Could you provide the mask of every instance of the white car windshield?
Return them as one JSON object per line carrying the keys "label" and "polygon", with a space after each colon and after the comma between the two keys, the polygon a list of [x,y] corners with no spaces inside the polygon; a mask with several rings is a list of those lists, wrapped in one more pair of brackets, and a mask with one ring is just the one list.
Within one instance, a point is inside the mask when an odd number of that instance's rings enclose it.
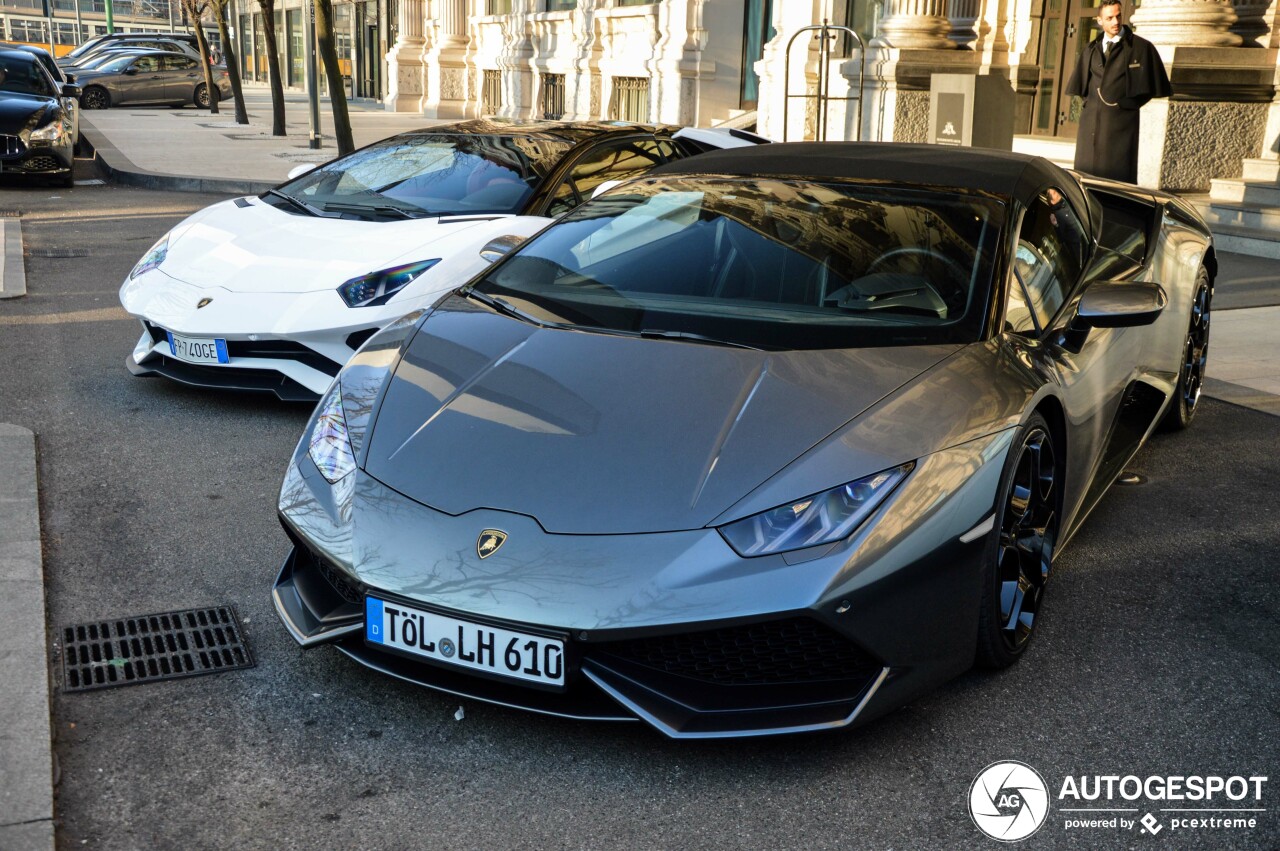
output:
{"label": "white car windshield", "polygon": [[681,337],[769,349],[817,349],[974,341],[981,335],[1005,206],[993,196],[907,187],[793,179],[674,176],[639,179],[585,204],[518,249],[473,288],[535,321],[617,333]]}
{"label": "white car windshield", "polygon": [[425,134],[408,134],[385,140],[305,174],[277,190],[320,211],[375,215],[399,212],[411,216],[486,213],[518,213],[551,168],[570,149],[569,143],[518,136]]}

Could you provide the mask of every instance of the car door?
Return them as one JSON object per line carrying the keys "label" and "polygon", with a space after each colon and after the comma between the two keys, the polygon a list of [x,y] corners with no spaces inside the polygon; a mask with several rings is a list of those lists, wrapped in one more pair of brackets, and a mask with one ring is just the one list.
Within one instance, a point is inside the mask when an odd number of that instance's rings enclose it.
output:
{"label": "car door", "polygon": [[[1070,490],[1067,499],[1092,502],[1096,495],[1111,482],[1145,431],[1144,409],[1132,395],[1142,389],[1134,379],[1141,353],[1144,328],[1092,328],[1078,350],[1063,344],[1074,314],[1072,299],[1080,293],[1089,241],[1080,217],[1057,187],[1047,187],[1024,211],[1016,242],[1006,315],[1006,332],[1023,335],[1037,342],[1027,348],[1032,359],[1055,374],[1075,437],[1068,456],[1069,482],[1092,482],[1090,491]],[[1068,514],[1074,513],[1075,504],[1068,506]]]}
{"label": "car door", "polygon": [[187,102],[192,100],[195,88],[203,80],[203,73],[199,63],[193,58],[175,55],[161,56],[162,72],[165,77],[165,85],[166,99],[173,102]]}
{"label": "car door", "polygon": [[140,56],[131,62],[119,79],[117,86],[120,95],[114,99],[116,103],[146,103],[163,101],[165,97],[165,82],[160,67],[159,57],[153,56]]}

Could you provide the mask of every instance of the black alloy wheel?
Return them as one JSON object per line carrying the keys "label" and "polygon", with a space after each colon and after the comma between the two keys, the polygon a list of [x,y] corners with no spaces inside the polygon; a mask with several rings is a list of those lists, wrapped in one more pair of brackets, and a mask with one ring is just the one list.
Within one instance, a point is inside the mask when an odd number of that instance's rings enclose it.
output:
{"label": "black alloy wheel", "polygon": [[99,86],[90,86],[83,91],[81,95],[80,102],[82,108],[90,110],[107,109],[110,105],[110,99],[107,91]]}
{"label": "black alloy wheel", "polygon": [[1013,664],[1025,649],[1037,625],[1059,531],[1061,492],[1059,466],[1051,432],[1045,419],[1037,412],[1020,428],[1006,463],[995,518],[997,526],[989,540],[980,617],[977,662],[985,667],[1001,668]]}
{"label": "black alloy wheel", "polygon": [[211,104],[209,94],[209,90],[204,82],[197,85],[194,94],[194,103],[201,108],[209,108]]}
{"label": "black alloy wheel", "polygon": [[1175,395],[1161,424],[1166,431],[1179,431],[1189,427],[1197,411],[1206,371],[1210,328],[1212,289],[1207,270],[1202,267],[1198,274],[1190,318]]}

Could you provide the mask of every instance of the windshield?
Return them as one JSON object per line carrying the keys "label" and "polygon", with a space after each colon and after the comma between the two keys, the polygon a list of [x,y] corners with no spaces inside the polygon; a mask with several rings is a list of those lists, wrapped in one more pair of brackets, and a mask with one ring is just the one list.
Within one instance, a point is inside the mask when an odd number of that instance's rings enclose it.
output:
{"label": "windshield", "polygon": [[484,213],[517,214],[549,171],[570,148],[570,143],[517,136],[415,134],[393,137],[310,172],[279,188],[284,193],[322,210],[359,213],[362,209],[372,213],[389,208],[417,215],[439,215]]}
{"label": "windshield", "polygon": [[66,58],[78,58],[90,52],[106,40],[104,36],[98,36],[87,41],[65,55]]}
{"label": "windshield", "polygon": [[473,287],[538,321],[616,333],[657,334],[772,349],[846,348],[975,341],[981,333],[1004,206],[992,196],[901,187],[785,179],[681,176],[640,179],[583,205],[525,244]]}
{"label": "windshield", "polygon": [[33,57],[1,56],[0,61],[0,92],[51,97],[56,95],[46,72],[37,64]]}
{"label": "windshield", "polygon": [[132,61],[137,58],[138,54],[128,53],[122,55],[115,51],[108,51],[100,55],[92,58],[79,67],[83,69],[107,72],[119,72],[127,68]]}

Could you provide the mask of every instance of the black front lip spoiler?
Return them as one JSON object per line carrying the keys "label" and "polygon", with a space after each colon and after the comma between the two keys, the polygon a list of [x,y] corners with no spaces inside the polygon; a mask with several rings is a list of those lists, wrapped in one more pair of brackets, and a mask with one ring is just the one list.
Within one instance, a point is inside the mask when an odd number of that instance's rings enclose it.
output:
{"label": "black front lip spoiler", "polygon": [[218,389],[274,393],[281,401],[315,403],[320,399],[319,395],[285,375],[264,370],[208,367],[203,369],[162,355],[147,359],[145,364],[139,364],[131,354],[125,357],[125,366],[133,376],[148,377],[160,375],[190,386]]}
{"label": "black front lip spoiler", "polygon": [[370,647],[364,641],[363,609],[343,600],[322,614],[316,611],[317,595],[307,589],[311,582],[326,583],[307,569],[296,545],[285,559],[271,594],[275,608],[288,633],[305,649],[332,642],[344,654],[367,667],[396,678],[454,696],[564,718],[595,721],[644,721],[672,739],[700,739],[775,735],[833,729],[855,723],[891,673],[890,667],[881,668],[857,693],[843,699],[786,706],[748,707],[715,710],[697,709],[655,689],[597,659],[584,659],[579,677],[563,692],[546,692],[473,676],[464,672],[420,662]]}

